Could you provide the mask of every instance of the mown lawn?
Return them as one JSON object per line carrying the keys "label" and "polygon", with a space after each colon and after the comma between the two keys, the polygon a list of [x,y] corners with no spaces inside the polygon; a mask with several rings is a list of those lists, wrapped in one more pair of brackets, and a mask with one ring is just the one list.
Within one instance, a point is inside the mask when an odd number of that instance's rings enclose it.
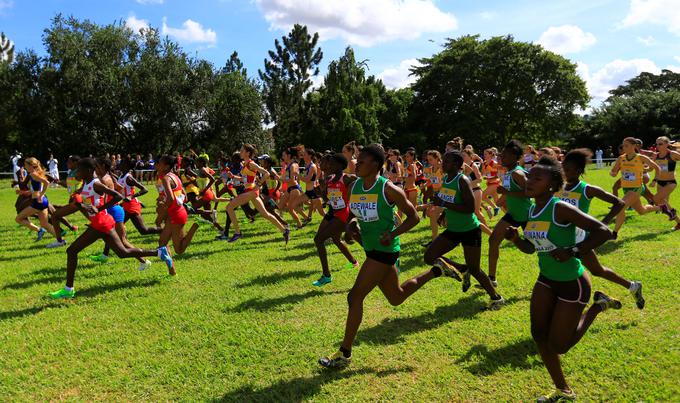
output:
{"label": "mown lawn", "polygon": [[[84,251],[76,277],[76,300],[51,302],[45,295],[64,285],[66,256],[63,249],[49,250],[44,247],[51,239],[33,243],[34,235],[13,223],[15,194],[4,181],[0,196],[0,397],[4,401],[83,400],[375,401],[529,401],[553,388],[530,337],[528,298],[538,272],[536,256],[525,256],[508,244],[502,247],[499,269],[500,290],[509,304],[498,312],[481,311],[488,297],[475,288],[463,295],[457,282],[437,278],[400,307],[391,307],[377,290],[368,297],[351,367],[342,371],[321,371],[315,360],[334,351],[341,340],[346,312],[346,295],[356,275],[354,269],[341,269],[346,263],[335,247],[328,247],[335,280],[321,290],[310,285],[320,273],[312,238],[318,222],[292,234],[291,244],[284,250],[280,234],[262,220],[243,225],[245,238],[234,245],[213,240],[214,231],[202,227],[186,255],[177,259],[178,277],[170,278],[158,258],[147,272],[137,272],[137,261],[112,258],[107,264],[95,264],[85,257],[100,250],[100,243]],[[600,250],[601,260],[626,277],[643,281],[647,307],[640,312],[625,289],[596,278],[593,286],[623,300],[623,310],[603,313],[585,337],[563,360],[568,379],[582,401],[671,401],[680,399],[680,309],[678,305],[680,238],[663,215],[638,216],[631,212],[618,241],[605,244]],[[421,245],[430,234],[425,221],[403,238],[402,279],[424,270]],[[587,180],[610,188],[613,179],[604,171],[589,171]],[[130,240],[141,247],[154,247],[156,238],[142,237],[129,224]],[[47,195],[58,204],[66,199],[64,189],[51,189]],[[602,218],[606,205],[594,201],[592,213]],[[151,207],[156,194],[154,190],[143,200]],[[152,223],[152,208],[146,207],[145,219]],[[462,250],[455,250],[451,256],[461,258]],[[680,207],[680,196],[674,195],[674,204]],[[351,248],[363,260],[358,245]],[[74,218],[82,226],[83,217]]]}

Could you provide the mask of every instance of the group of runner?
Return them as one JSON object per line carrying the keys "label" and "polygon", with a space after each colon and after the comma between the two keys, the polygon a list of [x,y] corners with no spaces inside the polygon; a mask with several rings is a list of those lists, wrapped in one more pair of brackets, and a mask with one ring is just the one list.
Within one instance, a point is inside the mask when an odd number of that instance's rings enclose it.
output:
{"label": "group of runner", "polygon": [[[680,228],[680,220],[668,200],[676,185],[674,170],[680,154],[672,149],[669,138],[659,137],[655,152],[641,151],[641,142],[634,138],[623,139],[621,154],[612,167],[611,176],[621,176],[612,193],[581,180],[592,153],[582,148],[563,154],[560,149],[524,147],[513,139],[500,150],[487,148],[480,157],[458,137],[447,144],[444,155],[434,149],[424,152],[420,161],[414,148],[401,152],[374,144],[362,147],[349,142],[340,153],[319,153],[301,146],[284,149],[277,172],[274,159],[267,155],[258,157],[255,147],[247,143],[235,154],[219,159],[217,171],[210,168],[208,155],[179,158],[165,155],[154,164],[158,192],[155,226],[146,226],[138,197],[149,191],[134,175],[134,161],[123,160],[114,173],[110,159],[68,157],[68,176],[63,183],[70,195],[68,205],[52,206],[44,194],[53,180],[34,157],[25,159],[17,181],[17,222],[36,232],[38,241],[48,232],[56,238],[48,247],[65,246],[61,223],[75,233],[78,229],[66,220],[66,216],[81,211],[90,224],[67,248],[67,277],[65,287],[49,295],[54,298],[72,298],[79,252],[101,238],[106,248],[94,260],[105,261],[111,248],[117,256],[138,258],[142,271],[151,264],[145,257],[158,256],[175,276],[175,266],[167,245],[172,239],[175,255],[185,252],[200,224],[212,224],[218,232],[216,238],[232,243],[244,237],[236,214],[239,206],[251,222],[259,214],[280,231],[287,245],[291,231],[284,217],[288,213],[298,229],[311,222],[315,212],[323,217],[313,238],[320,259],[321,275],[312,285],[320,287],[332,282],[326,248],[328,240],[338,247],[351,267],[361,268],[349,293],[345,336],[337,352],[318,361],[323,367],[340,368],[350,364],[353,343],[363,316],[363,300],[377,285],[391,305],[399,305],[433,278],[448,277],[461,282],[463,293],[470,289],[472,276],[489,297],[488,310],[500,309],[506,301],[498,292],[497,266],[501,241],[507,239],[524,253],[537,253],[540,273],[533,289],[530,306],[532,335],[557,390],[542,398],[544,402],[575,398],[562,373],[559,356],[575,345],[602,311],[621,308],[621,302],[597,291],[589,308],[591,282],[588,272],[628,288],[640,310],[645,305],[640,281],[630,281],[600,263],[594,249],[619,235],[628,207],[642,214],[661,211]],[[421,214],[430,221],[431,239],[425,245],[424,260],[430,269],[402,283],[398,282],[400,237],[418,224]],[[129,220],[142,235],[158,235],[158,249],[138,249],[127,240],[125,224]],[[588,214],[593,198],[611,205],[608,214],[600,221]],[[481,270],[482,233],[489,235],[488,274]],[[357,242],[364,248],[366,258],[361,265],[346,245]],[[455,262],[444,255],[462,244],[464,262]],[[218,222],[219,203],[226,203],[226,221],[223,227]],[[644,206],[639,199],[648,192],[648,185],[659,189]],[[504,214],[492,229],[488,221],[503,210]],[[196,220],[185,234],[184,228],[191,213]],[[38,217],[40,226],[31,223],[30,217]],[[618,188],[623,189],[623,198],[616,197]],[[607,228],[615,220],[614,231]],[[648,180],[652,170],[656,178]]]}

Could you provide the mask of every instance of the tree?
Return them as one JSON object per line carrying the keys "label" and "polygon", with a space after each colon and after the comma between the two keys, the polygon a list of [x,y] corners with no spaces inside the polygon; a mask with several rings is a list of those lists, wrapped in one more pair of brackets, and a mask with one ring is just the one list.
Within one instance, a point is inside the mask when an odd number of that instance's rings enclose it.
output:
{"label": "tree", "polygon": [[538,45],[514,41],[513,36],[495,37],[483,41],[476,35],[449,39],[440,53],[420,60],[421,66],[411,69],[417,80],[413,86],[415,92],[414,117],[427,135],[429,146],[437,147],[454,136],[461,136],[479,148],[506,143],[511,137],[525,141],[548,141],[565,134],[578,119],[573,112],[577,106],[584,109],[589,99],[584,82],[576,73],[576,65],[561,56],[545,50]]}
{"label": "tree", "polygon": [[313,85],[311,78],[319,74],[319,65],[323,56],[321,49],[317,47],[319,38],[318,33],[309,34],[306,26],[296,24],[287,36],[275,40],[275,49],[268,52],[269,58],[264,60],[264,70],[259,70],[259,75],[263,88],[263,98],[266,109],[265,122],[274,124],[273,133],[278,149],[282,149],[289,145],[300,142],[308,110],[305,103],[305,95]]}
{"label": "tree", "polygon": [[380,93],[385,87],[372,76],[366,77],[365,72],[366,63],[356,61],[352,47],[347,47],[343,56],[329,64],[328,71],[323,85],[308,98],[312,111],[310,118],[313,123],[307,131],[303,142],[315,148],[334,149],[339,150],[345,143],[354,140],[364,144],[382,141],[379,116],[385,108],[380,97]]}
{"label": "tree", "polygon": [[238,52],[234,51],[230,56],[230,57],[222,71],[225,73],[231,73],[236,72],[240,74],[245,77],[247,77],[247,70],[244,66],[238,55]]}
{"label": "tree", "polygon": [[3,31],[0,35],[0,62],[7,62],[11,64],[14,60],[14,44],[10,39],[5,36]]}
{"label": "tree", "polygon": [[680,134],[680,74],[665,70],[660,74],[642,73],[617,88],[610,91],[611,96],[605,101],[601,107],[594,110],[590,116],[585,117],[581,128],[571,142],[576,145],[601,146],[606,144],[616,148],[623,138],[631,136],[639,138],[647,145],[653,143],[658,136],[672,136]]}

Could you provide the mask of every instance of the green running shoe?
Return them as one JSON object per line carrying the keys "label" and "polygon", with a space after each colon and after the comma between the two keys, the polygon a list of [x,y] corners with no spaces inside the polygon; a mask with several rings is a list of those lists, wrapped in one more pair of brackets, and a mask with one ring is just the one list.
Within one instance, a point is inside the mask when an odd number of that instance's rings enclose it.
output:
{"label": "green running shoe", "polygon": [[319,365],[325,368],[334,369],[339,369],[343,368],[347,366],[351,363],[351,357],[346,358],[341,351],[337,351],[336,353],[329,357],[323,357],[318,360]]}
{"label": "green running shoe", "polygon": [[332,278],[331,276],[325,277],[327,276],[322,275],[319,279],[313,282],[313,285],[319,287],[321,287],[332,282]]}
{"label": "green running shoe", "polygon": [[49,293],[49,297],[53,299],[70,299],[74,298],[75,294],[75,290],[74,289],[70,290],[70,291],[65,288],[63,288],[55,292]]}
{"label": "green running shoe", "polygon": [[89,258],[93,261],[103,263],[107,261],[108,260],[108,256],[102,253],[98,255],[90,255]]}
{"label": "green running shoe", "polygon": [[537,402],[542,403],[551,403],[572,401],[576,401],[576,394],[572,391],[565,391],[557,389],[548,395],[542,396],[537,399]]}

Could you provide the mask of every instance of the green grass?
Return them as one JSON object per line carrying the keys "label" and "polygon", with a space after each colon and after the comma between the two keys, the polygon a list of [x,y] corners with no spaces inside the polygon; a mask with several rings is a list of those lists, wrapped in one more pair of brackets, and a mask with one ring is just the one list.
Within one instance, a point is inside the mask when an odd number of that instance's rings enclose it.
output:
{"label": "green grass", "polygon": [[[312,239],[316,225],[294,232],[288,249],[284,249],[280,234],[260,218],[253,225],[243,224],[244,239],[235,244],[213,241],[214,231],[201,228],[185,256],[177,259],[178,277],[168,278],[164,265],[155,258],[152,268],[140,274],[135,260],[112,259],[100,266],[85,257],[101,249],[101,242],[83,252],[76,278],[77,299],[70,301],[50,301],[44,296],[64,285],[66,256],[63,250],[48,250],[43,247],[50,239],[34,244],[33,237],[14,223],[14,194],[4,182],[0,194],[0,393],[2,400],[215,400],[238,401],[282,400],[363,401],[529,401],[553,388],[530,337],[528,298],[538,272],[536,256],[524,255],[509,245],[502,246],[499,270],[500,289],[509,304],[497,313],[480,311],[488,297],[474,288],[462,295],[458,283],[445,279],[435,279],[401,306],[392,308],[377,289],[366,299],[364,320],[356,341],[353,366],[343,371],[321,371],[315,360],[336,350],[342,336],[346,311],[346,295],[356,275],[354,269],[334,270],[334,282],[320,290],[310,284],[320,273]],[[601,261],[626,277],[643,281],[648,306],[640,312],[625,289],[595,277],[593,287],[623,300],[624,308],[601,315],[581,342],[562,358],[567,378],[582,400],[671,401],[680,397],[680,310],[678,306],[680,242],[664,215],[640,216],[631,212],[618,241],[600,247]],[[424,270],[421,244],[430,234],[425,221],[403,238],[402,280]],[[603,171],[589,171],[587,180],[610,188],[613,180]],[[131,242],[143,247],[155,247],[155,237],[142,237],[129,225]],[[329,247],[332,268],[342,268],[346,262],[334,247]],[[56,203],[65,201],[65,190],[52,188],[47,195]],[[592,213],[602,218],[606,205],[595,201]],[[152,223],[152,209],[147,207],[144,218]],[[361,260],[363,255],[355,244],[352,249]],[[151,206],[155,194],[143,198]],[[680,207],[680,197],[676,192],[673,202]],[[455,250],[451,256],[461,258],[462,250]],[[83,225],[83,217],[73,219]]]}

